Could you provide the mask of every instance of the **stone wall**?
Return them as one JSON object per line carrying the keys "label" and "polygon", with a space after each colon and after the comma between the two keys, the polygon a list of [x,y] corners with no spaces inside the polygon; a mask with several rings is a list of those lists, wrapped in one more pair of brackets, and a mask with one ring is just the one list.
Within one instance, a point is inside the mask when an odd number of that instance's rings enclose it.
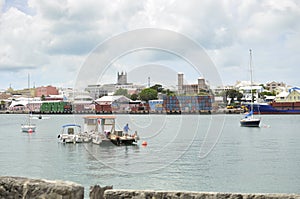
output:
{"label": "stone wall", "polygon": [[31,179],[20,177],[11,177],[5,176],[0,178],[0,199],[8,199],[12,198],[13,199],[17,198],[30,199],[32,198],[41,199],[84,199],[84,187],[75,183],[71,182],[59,181],[53,181],[37,179]]}
{"label": "stone wall", "polygon": [[202,192],[192,192],[162,191],[150,191],[122,190],[106,190],[104,194],[104,199],[300,199],[300,194],[250,194],[230,193],[224,193]]}
{"label": "stone wall", "polygon": [[[39,199],[84,199],[84,187],[72,182],[43,180],[39,179],[31,179],[19,177],[9,177],[5,176],[0,178],[0,199],[13,199],[17,198],[28,199],[34,198]],[[112,189],[112,186],[108,186],[100,187],[98,184],[90,187],[89,195],[91,199],[300,199],[300,194],[262,194],[230,193],[197,192],[166,191],[140,190],[120,190]]]}
{"label": "stone wall", "polygon": [[113,188],[113,186],[106,186],[102,187],[99,185],[93,185],[95,186],[91,186],[90,189],[89,195],[90,199],[105,199],[104,197],[104,193],[105,191]]}

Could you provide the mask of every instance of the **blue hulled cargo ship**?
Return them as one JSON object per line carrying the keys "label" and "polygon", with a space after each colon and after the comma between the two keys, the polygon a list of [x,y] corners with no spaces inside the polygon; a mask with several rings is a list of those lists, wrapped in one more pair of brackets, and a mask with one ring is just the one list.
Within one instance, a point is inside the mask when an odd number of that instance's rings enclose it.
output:
{"label": "blue hulled cargo ship", "polygon": [[[300,102],[272,102],[270,103],[254,103],[253,106],[253,110],[254,114],[300,114]],[[248,103],[250,104],[245,104],[248,109],[250,110],[250,105],[252,104]]]}

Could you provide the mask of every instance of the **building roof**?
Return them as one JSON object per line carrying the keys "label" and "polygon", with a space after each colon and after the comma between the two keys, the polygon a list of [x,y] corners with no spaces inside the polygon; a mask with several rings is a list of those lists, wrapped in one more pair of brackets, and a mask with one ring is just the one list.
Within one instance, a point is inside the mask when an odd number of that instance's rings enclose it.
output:
{"label": "building roof", "polygon": [[128,101],[129,103],[130,99],[122,95],[118,95],[120,96],[104,96],[94,101],[99,102],[111,102],[116,101],[122,99],[124,101]]}
{"label": "building roof", "polygon": [[284,91],[280,93],[275,97],[287,97],[289,94],[289,92]]}
{"label": "building roof", "polygon": [[294,91],[300,92],[300,88],[296,87],[293,87],[289,89],[289,91],[290,93]]}

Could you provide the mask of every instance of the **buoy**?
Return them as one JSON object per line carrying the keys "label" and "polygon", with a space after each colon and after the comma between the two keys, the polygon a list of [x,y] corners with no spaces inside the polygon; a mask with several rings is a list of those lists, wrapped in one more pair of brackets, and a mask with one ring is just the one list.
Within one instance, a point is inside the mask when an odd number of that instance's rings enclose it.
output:
{"label": "buoy", "polygon": [[142,144],[142,146],[147,146],[147,142],[145,141],[143,141]]}
{"label": "buoy", "polygon": [[28,133],[32,133],[33,131],[34,130],[30,129],[29,128]]}

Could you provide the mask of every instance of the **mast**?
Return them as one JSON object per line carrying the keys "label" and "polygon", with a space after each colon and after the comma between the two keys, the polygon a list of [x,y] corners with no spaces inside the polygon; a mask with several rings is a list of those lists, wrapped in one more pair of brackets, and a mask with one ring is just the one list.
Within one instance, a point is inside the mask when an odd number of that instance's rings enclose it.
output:
{"label": "mast", "polygon": [[30,100],[29,99],[31,95],[30,88],[30,75],[28,72],[28,98],[27,102],[28,114],[28,124],[31,125],[30,112],[30,107],[29,102]]}
{"label": "mast", "polygon": [[[253,75],[252,60],[252,51],[253,50],[249,49],[250,57],[249,68],[250,66],[250,81],[251,97],[251,111],[253,111],[253,102],[254,104],[253,99],[253,91],[252,87],[253,83]],[[250,116],[253,117],[253,114]]]}

